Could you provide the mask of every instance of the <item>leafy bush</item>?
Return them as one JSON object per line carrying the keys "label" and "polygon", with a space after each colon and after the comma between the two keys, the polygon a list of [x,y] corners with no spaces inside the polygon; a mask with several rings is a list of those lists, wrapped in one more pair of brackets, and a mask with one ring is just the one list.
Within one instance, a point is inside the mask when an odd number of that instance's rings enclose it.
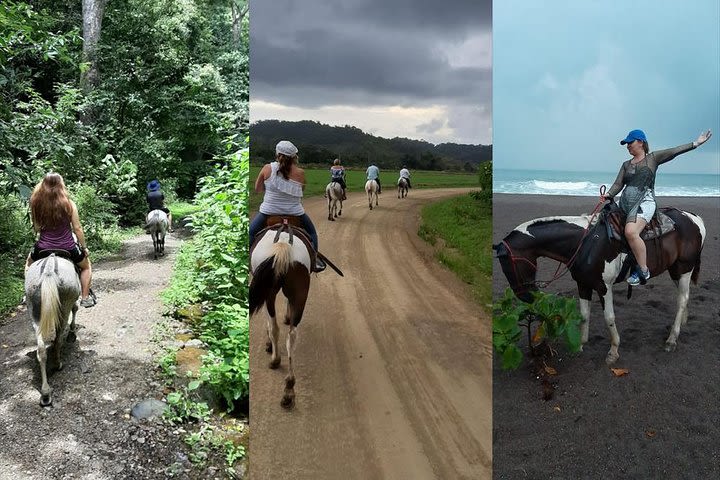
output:
{"label": "leafy bush", "polygon": [[581,336],[579,326],[582,319],[577,307],[577,301],[573,298],[565,298],[541,292],[533,292],[534,301],[529,304],[522,302],[513,294],[512,290],[507,288],[504,297],[493,306],[493,347],[502,358],[502,369],[516,369],[521,364],[523,356],[521,351],[517,344],[521,336],[520,326],[526,326],[529,335],[532,323],[536,321],[540,323],[533,337],[533,341],[538,341],[544,337],[551,339],[563,338],[570,351],[574,352],[579,351],[581,344]]}
{"label": "leafy bush", "polygon": [[33,239],[32,229],[29,221],[29,212],[27,204],[14,195],[8,195],[4,196],[0,196],[0,252],[4,252],[13,251],[29,247]]}

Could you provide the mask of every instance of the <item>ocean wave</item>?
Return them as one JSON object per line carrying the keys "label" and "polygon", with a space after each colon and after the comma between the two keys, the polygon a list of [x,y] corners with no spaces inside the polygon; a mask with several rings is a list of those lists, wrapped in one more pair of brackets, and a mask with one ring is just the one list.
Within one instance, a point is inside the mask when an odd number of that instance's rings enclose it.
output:
{"label": "ocean wave", "polygon": [[551,181],[533,180],[532,182],[537,188],[549,190],[584,190],[591,186],[591,183],[586,181],[572,182],[557,182]]}

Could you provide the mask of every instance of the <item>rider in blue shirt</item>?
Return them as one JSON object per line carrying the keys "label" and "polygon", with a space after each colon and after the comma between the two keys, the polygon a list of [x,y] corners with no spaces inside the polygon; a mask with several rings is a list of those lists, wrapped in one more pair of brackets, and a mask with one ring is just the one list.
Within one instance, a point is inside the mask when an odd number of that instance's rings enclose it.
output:
{"label": "rider in blue shirt", "polygon": [[376,165],[371,165],[367,168],[366,172],[367,180],[374,180],[377,182],[378,186],[378,194],[382,193],[381,192],[381,186],[379,174],[379,169]]}

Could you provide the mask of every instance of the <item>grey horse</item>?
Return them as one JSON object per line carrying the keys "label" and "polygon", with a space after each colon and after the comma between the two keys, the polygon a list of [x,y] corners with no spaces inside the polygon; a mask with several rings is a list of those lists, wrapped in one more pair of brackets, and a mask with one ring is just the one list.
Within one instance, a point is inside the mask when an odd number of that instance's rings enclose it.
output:
{"label": "grey horse", "polygon": [[39,362],[42,382],[40,405],[49,406],[52,402],[52,390],[48,383],[46,369],[48,349],[52,346],[58,370],[62,369],[61,351],[65,340],[75,341],[75,319],[78,308],[77,301],[81,291],[80,281],[72,261],[52,255],[34,262],[27,270],[25,276],[25,289],[26,299],[37,342],[37,357]]}
{"label": "grey horse", "polygon": [[164,211],[155,209],[148,213],[145,229],[152,236],[154,251],[154,259],[156,259],[160,256],[164,256],[164,240],[169,224],[167,215]]}

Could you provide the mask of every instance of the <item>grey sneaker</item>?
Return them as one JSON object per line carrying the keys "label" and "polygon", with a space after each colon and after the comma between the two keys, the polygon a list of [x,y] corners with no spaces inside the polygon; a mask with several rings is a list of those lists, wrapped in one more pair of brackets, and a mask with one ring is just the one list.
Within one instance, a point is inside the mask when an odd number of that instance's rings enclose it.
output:
{"label": "grey sneaker", "polygon": [[96,301],[94,296],[91,295],[86,298],[80,300],[80,306],[87,308],[89,308],[95,306],[97,302]]}

